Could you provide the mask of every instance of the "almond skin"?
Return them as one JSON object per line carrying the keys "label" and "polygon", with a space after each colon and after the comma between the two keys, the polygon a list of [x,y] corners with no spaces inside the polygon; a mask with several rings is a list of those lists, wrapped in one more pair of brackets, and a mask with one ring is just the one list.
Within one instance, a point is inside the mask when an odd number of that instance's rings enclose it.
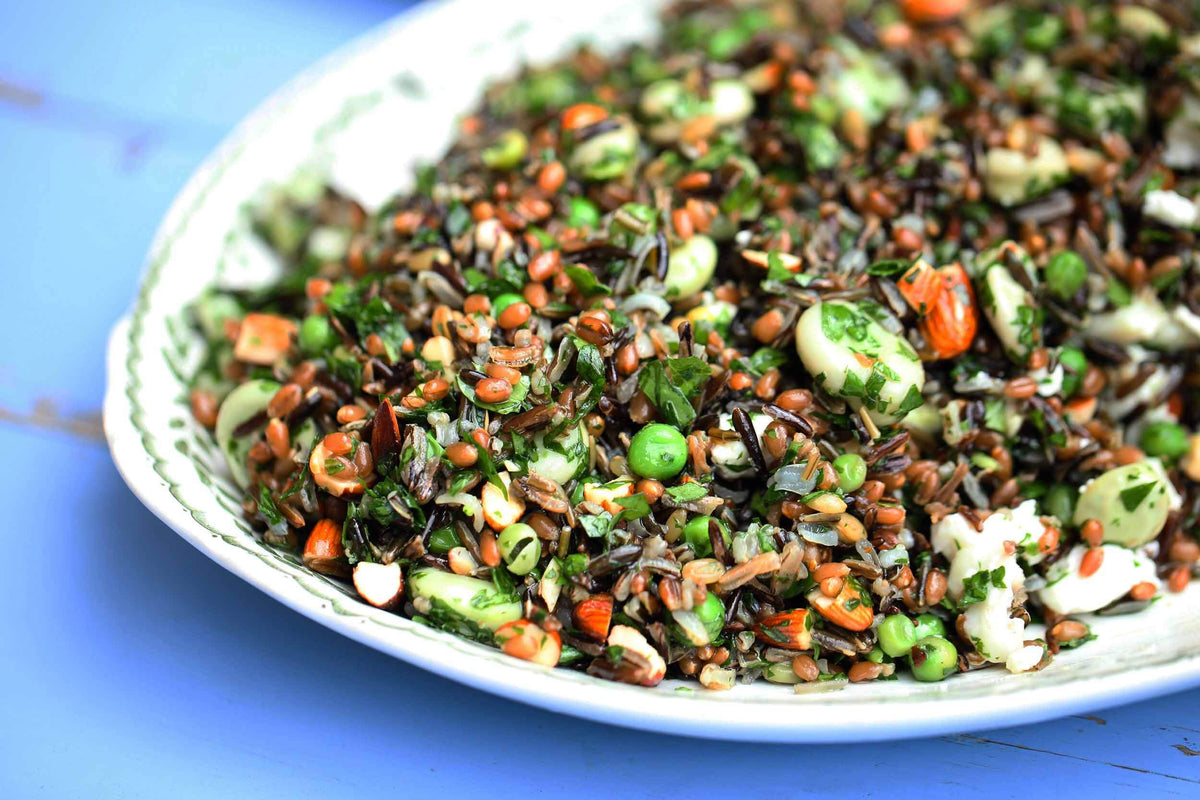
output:
{"label": "almond skin", "polygon": [[600,641],[604,641],[608,635],[611,622],[613,603],[612,597],[608,595],[594,595],[585,599],[576,605],[573,611],[573,622],[579,631],[590,638]]}
{"label": "almond skin", "polygon": [[308,568],[321,573],[341,577],[349,577],[351,573],[342,542],[342,526],[330,519],[322,519],[315,524],[305,544],[303,555],[303,562]]}
{"label": "almond skin", "polygon": [[827,620],[848,630],[855,631],[863,631],[870,627],[874,616],[871,598],[858,581],[848,577],[836,597],[828,597],[818,589],[808,594],[807,598],[811,606]]}
{"label": "almond skin", "polygon": [[809,610],[803,609],[776,613],[762,619],[755,627],[755,632],[759,640],[771,646],[791,650],[811,650],[811,636],[807,625]]}

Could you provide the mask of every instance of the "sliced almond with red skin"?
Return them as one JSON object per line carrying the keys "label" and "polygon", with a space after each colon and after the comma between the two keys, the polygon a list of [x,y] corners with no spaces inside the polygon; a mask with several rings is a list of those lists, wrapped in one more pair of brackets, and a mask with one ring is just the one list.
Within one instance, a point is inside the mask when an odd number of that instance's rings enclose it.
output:
{"label": "sliced almond with red skin", "polygon": [[809,612],[806,608],[772,614],[759,621],[755,626],[755,632],[758,639],[771,646],[784,649],[805,651],[811,649],[811,636],[808,623]]}
{"label": "sliced almond with red skin", "polygon": [[292,337],[296,331],[296,325],[285,318],[270,314],[251,313],[242,320],[234,350],[235,357],[241,362],[267,366],[274,364],[288,352]]}
{"label": "sliced almond with red skin", "polygon": [[1063,416],[1071,423],[1079,425],[1084,425],[1093,419],[1097,406],[1097,399],[1092,397],[1070,399],[1064,406]]}
{"label": "sliced almond with red skin", "polygon": [[649,687],[655,686],[660,683],[665,675],[666,667],[665,661],[656,649],[650,644],[642,633],[636,629],[625,625],[617,625],[612,627],[607,642],[610,647],[618,647],[636,654],[642,658],[649,666],[649,672],[641,679],[640,684]]}
{"label": "sliced almond with red skin", "polygon": [[634,495],[635,485],[632,480],[622,479],[605,484],[589,484],[585,486],[583,492],[586,501],[600,505],[607,511],[615,515],[620,515],[625,509],[615,501]]}
{"label": "sliced almond with red skin", "polygon": [[588,597],[576,605],[572,613],[573,622],[579,631],[590,638],[603,641],[607,638],[611,622],[613,603],[613,598],[609,595],[600,594]]}
{"label": "sliced almond with red skin", "polygon": [[819,613],[829,621],[850,631],[863,631],[870,627],[874,619],[873,604],[869,594],[855,578],[847,577],[841,590],[836,597],[828,597],[817,588],[807,595],[808,603]]}
{"label": "sliced almond with red skin", "polygon": [[495,632],[495,640],[505,654],[517,658],[550,667],[556,666],[561,655],[561,638],[558,633],[546,631],[534,623],[526,619],[521,619],[501,625]]}
{"label": "sliced almond with red skin", "polygon": [[371,451],[376,464],[385,457],[397,451],[400,443],[400,427],[394,413],[394,409],[390,399],[385,397],[378,408],[372,425],[371,440]]}
{"label": "sliced almond with red skin", "polygon": [[350,566],[347,561],[342,541],[342,526],[330,519],[322,519],[315,524],[307,539],[303,553],[303,562],[305,566],[314,571],[339,577],[349,577],[351,573]]}
{"label": "sliced almond with red skin", "polygon": [[373,606],[389,610],[398,606],[403,599],[404,587],[403,575],[398,561],[387,565],[363,561],[356,564],[353,570],[353,583],[360,597]]}
{"label": "sliced almond with red skin", "polygon": [[[334,497],[355,496],[360,495],[374,480],[374,462],[370,454],[370,449],[357,440],[357,433],[352,433],[353,448],[350,453],[343,457],[336,457],[325,444],[323,440],[314,446],[309,458],[310,471],[316,484]],[[331,471],[331,465],[337,465],[337,470]]]}
{"label": "sliced almond with red skin", "polygon": [[484,484],[481,494],[481,502],[484,518],[488,525],[496,531],[501,531],[506,527],[520,520],[524,514],[526,506],[524,500],[516,496],[511,487],[511,480],[508,472],[501,472],[497,476],[507,489],[507,498],[501,489],[491,482]]}

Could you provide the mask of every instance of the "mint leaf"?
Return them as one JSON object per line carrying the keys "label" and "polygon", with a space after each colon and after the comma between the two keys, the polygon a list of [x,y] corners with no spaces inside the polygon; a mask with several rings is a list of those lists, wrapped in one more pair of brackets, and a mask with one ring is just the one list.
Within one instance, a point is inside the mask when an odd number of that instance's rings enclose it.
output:
{"label": "mint leaf", "polygon": [[906,271],[913,263],[911,260],[903,259],[885,259],[871,264],[866,268],[866,272],[871,275],[880,276],[892,276],[900,274]]}
{"label": "mint leaf", "polygon": [[599,282],[590,269],[580,265],[569,265],[563,270],[572,281],[583,296],[588,297],[599,295],[609,295],[613,292],[609,287]]}
{"label": "mint leaf", "polygon": [[594,345],[586,343],[581,343],[578,349],[576,368],[580,376],[589,383],[598,386],[603,387],[606,381],[604,371],[603,359],[598,348]]}
{"label": "mint leaf", "polygon": [[1121,491],[1119,495],[1123,506],[1127,512],[1132,512],[1137,509],[1157,484],[1157,481],[1151,481],[1127,488]]}
{"label": "mint leaf", "polygon": [[1005,589],[1004,575],[1006,569],[1002,566],[990,571],[979,571],[963,580],[964,593],[959,606],[964,607],[985,600],[989,587]]}
{"label": "mint leaf", "polygon": [[639,493],[623,498],[618,498],[614,501],[625,510],[621,512],[619,520],[632,520],[641,518],[650,515],[651,511],[648,500],[645,495]]}
{"label": "mint leaf", "polygon": [[665,488],[665,492],[677,502],[683,503],[698,500],[706,496],[708,493],[707,489],[701,484],[696,482],[689,482],[677,486]]}
{"label": "mint leaf", "polygon": [[606,538],[613,528],[614,520],[613,516],[608,512],[604,512],[594,515],[580,515],[578,518],[588,537],[593,538]]}
{"label": "mint leaf", "polygon": [[686,430],[690,426],[696,415],[690,401],[712,374],[703,358],[691,357],[660,359],[645,365],[639,375],[639,386],[666,422],[682,430]]}
{"label": "mint leaf", "polygon": [[522,376],[521,380],[515,385],[509,398],[501,402],[495,403],[486,403],[477,399],[474,387],[464,381],[460,374],[457,380],[460,391],[464,394],[471,403],[479,407],[491,410],[499,414],[507,414],[514,413],[525,399],[530,387],[530,382],[528,376]]}
{"label": "mint leaf", "polygon": [[277,525],[283,523],[284,519],[269,489],[265,485],[260,488],[258,503],[259,512],[265,521],[270,525]]}

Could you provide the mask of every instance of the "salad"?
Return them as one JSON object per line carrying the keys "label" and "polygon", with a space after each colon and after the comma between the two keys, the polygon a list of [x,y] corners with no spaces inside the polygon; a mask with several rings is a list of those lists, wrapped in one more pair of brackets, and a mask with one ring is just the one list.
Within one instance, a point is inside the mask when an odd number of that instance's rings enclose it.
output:
{"label": "salad", "polygon": [[419,169],[411,188],[376,210],[308,176],[270,190],[252,206],[255,229],[284,265],[278,280],[258,290],[212,288],[192,309],[209,347],[190,394],[195,420],[210,429],[244,498],[244,514],[270,545],[296,550],[308,568],[342,582],[366,602],[536,663],[642,686],[687,677],[714,691],[761,679],[807,692],[903,676],[930,682],[983,667],[1028,673],[1092,639],[1093,615],[1133,613],[1188,585],[1200,559],[1200,363],[1200,180],[1200,33],[1187,3],[929,0],[747,3],[687,0],[665,10],[660,41],[606,54],[587,47],[489,86],[440,162]]}

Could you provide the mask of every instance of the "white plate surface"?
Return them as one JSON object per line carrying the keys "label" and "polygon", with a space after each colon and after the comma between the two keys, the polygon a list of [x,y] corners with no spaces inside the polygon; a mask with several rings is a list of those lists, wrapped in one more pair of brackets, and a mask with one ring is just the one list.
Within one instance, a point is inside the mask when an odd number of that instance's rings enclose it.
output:
{"label": "white plate surface", "polygon": [[239,497],[206,433],[195,426],[188,411],[185,379],[202,346],[181,318],[183,308],[213,281],[252,283],[271,265],[248,231],[243,204],[263,187],[306,169],[322,169],[340,186],[375,205],[409,182],[416,162],[437,158],[458,115],[471,106],[487,78],[511,73],[522,60],[545,61],[584,38],[605,46],[653,36],[655,4],[622,0],[579,5],[553,0],[497,3],[484,0],[453,0],[418,8],[331,56],[293,81],[248,118],[193,176],[166,216],[152,246],[136,304],[111,334],[104,421],[113,458],[132,491],[164,522],[213,560],[297,611],[355,640],[464,684],[552,710],[626,726],[697,736],[746,740],[823,742],[911,737],[1024,723],[1115,705],[1200,684],[1200,601],[1196,590],[1164,599],[1145,614],[1097,621],[1098,640],[1060,657],[1044,672],[1017,676],[992,668],[931,685],[898,679],[809,696],[762,682],[719,693],[671,681],[651,690],[596,680],[579,673],[541,668],[364,605],[342,586],[305,570],[294,556],[262,545],[240,518]]}

